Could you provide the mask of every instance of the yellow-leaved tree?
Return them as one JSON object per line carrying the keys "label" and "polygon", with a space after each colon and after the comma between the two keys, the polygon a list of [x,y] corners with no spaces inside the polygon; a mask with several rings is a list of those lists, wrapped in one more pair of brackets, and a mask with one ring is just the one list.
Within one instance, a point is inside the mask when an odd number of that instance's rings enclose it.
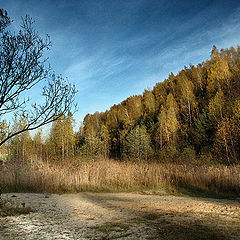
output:
{"label": "yellow-leaved tree", "polygon": [[177,117],[178,111],[178,107],[173,95],[170,93],[167,97],[166,106],[162,106],[161,109],[160,113],[158,117],[158,126],[156,138],[156,143],[157,141],[161,149],[165,143],[172,143],[174,144],[177,138],[177,132],[180,126]]}
{"label": "yellow-leaved tree", "polygon": [[208,74],[208,80],[207,91],[210,96],[212,96],[212,94],[215,94],[217,90],[222,89],[227,89],[228,92],[230,92],[230,80],[232,76],[232,74],[229,69],[228,62],[224,59],[223,55],[220,55],[216,47],[213,47],[212,53],[211,55],[211,59],[209,63]]}

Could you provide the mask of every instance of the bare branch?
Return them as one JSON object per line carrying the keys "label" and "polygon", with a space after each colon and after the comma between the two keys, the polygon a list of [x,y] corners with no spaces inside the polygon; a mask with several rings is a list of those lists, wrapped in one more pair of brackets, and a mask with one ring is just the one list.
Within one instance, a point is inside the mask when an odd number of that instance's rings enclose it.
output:
{"label": "bare branch", "polygon": [[[17,33],[8,31],[7,28],[11,23],[6,11],[0,9],[0,119],[10,113],[13,114],[23,113],[26,119],[27,125],[18,130],[11,132],[0,142],[0,146],[11,138],[25,131],[32,130],[54,121],[63,114],[67,113],[75,108],[73,103],[76,92],[75,86],[70,84],[69,82],[61,77],[51,73],[51,70],[47,62],[49,60],[43,58],[43,53],[50,48],[51,42],[48,35],[44,38],[40,37],[37,31],[34,30],[32,18],[27,15],[22,19],[21,30]],[[45,100],[43,104],[39,104],[35,103],[30,106],[30,98],[26,98],[22,97],[39,82],[44,82],[47,84],[43,89],[42,96]]]}

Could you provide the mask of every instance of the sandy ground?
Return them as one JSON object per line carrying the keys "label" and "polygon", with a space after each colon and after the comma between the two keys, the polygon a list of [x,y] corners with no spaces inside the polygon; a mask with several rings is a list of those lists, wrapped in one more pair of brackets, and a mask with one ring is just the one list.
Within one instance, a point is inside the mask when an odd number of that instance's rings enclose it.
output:
{"label": "sandy ground", "polygon": [[19,205],[24,204],[31,207],[34,211],[29,214],[25,215],[5,217],[0,218],[0,239],[18,240],[33,239],[236,239],[240,239],[240,203],[239,199],[231,200],[223,200],[204,198],[199,198],[168,196],[146,195],[131,193],[92,193],[64,194],[60,195],[56,194],[14,193],[3,194],[3,199],[9,199]]}

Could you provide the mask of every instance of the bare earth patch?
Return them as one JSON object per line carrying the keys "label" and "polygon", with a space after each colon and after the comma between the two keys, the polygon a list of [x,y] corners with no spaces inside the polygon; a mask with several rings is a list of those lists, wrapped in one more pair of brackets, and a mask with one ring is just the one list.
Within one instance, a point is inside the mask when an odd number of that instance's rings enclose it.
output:
{"label": "bare earth patch", "polygon": [[240,239],[240,203],[238,199],[234,200],[223,200],[204,198],[198,198],[167,196],[143,195],[132,193],[90,193],[68,194],[59,195],[55,194],[48,195],[44,194],[26,193],[11,193],[9,194],[3,194],[3,199],[10,199],[18,204],[22,204],[34,210],[28,214],[23,214],[16,216],[0,217],[0,239],[17,239],[22,240],[31,239],[215,239]]}

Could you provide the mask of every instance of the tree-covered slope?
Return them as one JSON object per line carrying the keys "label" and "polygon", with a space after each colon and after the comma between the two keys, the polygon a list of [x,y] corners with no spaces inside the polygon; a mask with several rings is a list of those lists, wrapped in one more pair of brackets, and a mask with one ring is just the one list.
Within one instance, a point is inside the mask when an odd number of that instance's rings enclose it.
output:
{"label": "tree-covered slope", "polygon": [[84,120],[84,129],[83,134],[85,145],[91,140],[93,145],[102,144],[97,153],[105,155],[109,153],[113,157],[117,157],[128,156],[147,159],[152,158],[172,160],[181,159],[184,161],[201,156],[201,159],[207,159],[211,161],[217,160],[226,163],[239,163],[240,155],[240,47],[227,49],[223,49],[219,52],[216,47],[213,47],[210,60],[205,61],[198,65],[186,67],[176,75],[172,73],[162,82],[156,84],[152,91],[145,90],[142,95],[135,95],[128,98],[119,104],[112,106],[109,110],[102,113],[88,114]]}

